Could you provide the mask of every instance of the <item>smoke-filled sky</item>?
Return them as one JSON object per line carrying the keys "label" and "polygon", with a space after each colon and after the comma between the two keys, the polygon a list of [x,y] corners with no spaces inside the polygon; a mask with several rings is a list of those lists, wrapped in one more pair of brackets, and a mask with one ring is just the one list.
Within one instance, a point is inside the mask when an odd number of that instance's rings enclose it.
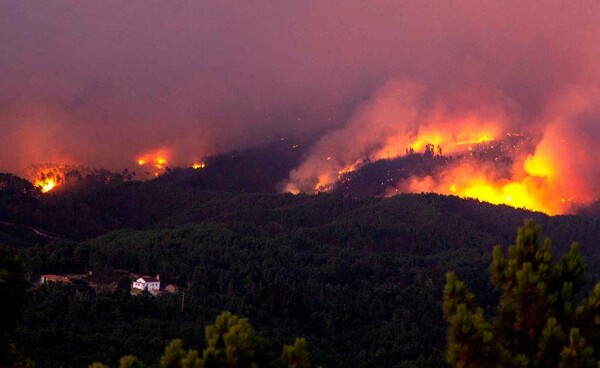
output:
{"label": "smoke-filled sky", "polygon": [[[313,155],[328,150],[341,152],[357,138],[364,142],[356,149],[367,150],[386,137],[421,124],[422,118],[395,119],[394,112],[449,116],[473,114],[500,119],[505,129],[529,130],[544,137],[547,125],[558,124],[557,132],[583,139],[590,150],[600,148],[599,109],[595,107],[600,74],[600,1],[364,1],[360,0],[320,1],[54,1],[4,0],[0,2],[0,170],[16,170],[34,163],[58,162],[119,169],[132,165],[132,160],[142,152],[168,146],[181,162],[225,149],[242,147],[278,138],[329,132],[315,144]],[[400,108],[388,104],[390,98],[403,99]],[[577,164],[597,163],[584,155]],[[575,119],[558,119],[577,114]],[[417,93],[406,92],[407,85]]]}

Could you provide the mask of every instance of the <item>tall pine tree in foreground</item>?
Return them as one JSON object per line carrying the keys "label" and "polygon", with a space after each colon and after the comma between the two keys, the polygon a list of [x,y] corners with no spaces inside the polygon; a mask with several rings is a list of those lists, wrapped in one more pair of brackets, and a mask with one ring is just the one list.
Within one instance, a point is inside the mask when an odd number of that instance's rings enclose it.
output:
{"label": "tall pine tree in foreground", "polygon": [[584,285],[585,263],[577,243],[572,244],[569,252],[557,263],[553,260],[551,240],[547,238],[540,247],[540,227],[529,220],[518,231],[515,245],[509,247],[507,256],[499,246],[495,247],[490,271],[492,284],[502,293],[496,315],[491,321],[476,303],[474,294],[468,291],[464,283],[452,272],[447,274],[444,292],[444,315],[448,324],[446,357],[448,362],[455,367],[591,367],[600,368],[600,283],[596,284],[590,294],[579,303],[575,303],[575,297]]}

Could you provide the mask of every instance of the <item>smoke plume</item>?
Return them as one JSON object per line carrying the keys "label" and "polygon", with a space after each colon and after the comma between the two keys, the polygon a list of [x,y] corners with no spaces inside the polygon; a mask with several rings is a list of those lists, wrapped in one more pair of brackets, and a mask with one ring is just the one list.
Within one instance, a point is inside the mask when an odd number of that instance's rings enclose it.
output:
{"label": "smoke plume", "polygon": [[407,148],[433,142],[450,154],[460,143],[496,138],[510,132],[529,132],[536,140],[535,153],[514,164],[511,180],[523,181],[537,166],[552,166],[552,194],[589,202],[598,195],[598,113],[600,5],[597,1],[464,1],[460,2],[428,1],[282,1],[274,3],[226,0],[217,2],[24,1],[6,0],[0,6],[0,170],[16,171],[28,165],[52,162],[119,169],[134,166],[139,156],[161,149],[169,150],[171,164],[187,165],[211,153],[277,139],[325,132],[312,146],[303,163],[292,171],[282,190],[307,191],[324,188],[342,172],[351,170],[365,159],[389,158],[404,154]]}

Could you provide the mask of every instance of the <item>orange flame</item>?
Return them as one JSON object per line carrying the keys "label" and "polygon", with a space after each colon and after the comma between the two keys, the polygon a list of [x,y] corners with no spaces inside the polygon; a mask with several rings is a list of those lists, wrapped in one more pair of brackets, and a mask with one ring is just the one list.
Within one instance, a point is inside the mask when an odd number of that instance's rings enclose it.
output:
{"label": "orange flame", "polygon": [[360,162],[358,161],[353,164],[347,166],[339,170],[338,171],[338,178],[340,178],[345,175],[353,172],[357,169],[360,164]]}
{"label": "orange flame", "polygon": [[[477,154],[496,145],[496,137],[505,137],[509,139],[526,139],[526,135],[515,133],[504,133],[500,130],[502,125],[500,121],[484,121],[471,117],[466,119],[434,122],[421,127],[416,135],[399,135],[387,138],[385,144],[370,157],[375,160],[396,158],[411,152],[421,153],[426,146],[436,151],[432,154],[455,154],[462,157],[434,177],[413,177],[387,190],[386,195],[392,195],[402,192],[434,192],[476,199],[495,204],[502,204],[544,212],[548,214],[568,213],[574,201],[571,195],[566,195],[557,178],[558,169],[553,159],[545,152],[531,154],[517,146],[509,146],[506,154],[514,163],[506,169],[510,172],[499,178],[497,169],[492,163],[484,164],[476,159]],[[321,172],[315,175],[314,192],[333,190],[336,181],[360,167],[360,159],[343,166],[343,161],[333,156],[326,156]],[[286,188],[290,193],[299,192],[298,187],[291,181]]]}
{"label": "orange flame", "polygon": [[[455,119],[449,119],[442,116],[435,116],[426,124],[419,127],[417,131],[412,133],[404,131],[389,136],[383,139],[383,143],[370,152],[364,152],[362,157],[353,156],[343,157],[330,155],[322,156],[321,163],[314,160],[299,169],[306,169],[306,177],[299,176],[298,182],[291,180],[284,186],[284,190],[292,193],[310,189],[314,192],[331,191],[334,187],[335,182],[344,176],[356,170],[364,159],[375,161],[385,159],[394,159],[409,153],[422,152],[429,145],[433,148],[436,155],[449,154],[471,150],[477,145],[488,144],[493,144],[495,137],[502,135],[501,122],[493,119],[481,119],[475,116],[468,116]],[[346,156],[346,152],[342,152],[341,156]],[[314,169],[309,168],[311,165]]]}
{"label": "orange flame", "polygon": [[[417,171],[422,174],[398,182],[394,171],[389,171],[381,186],[395,186],[387,189],[387,195],[403,192],[427,191],[473,198],[488,202],[526,208],[552,214],[570,213],[577,207],[599,202],[600,192],[597,180],[600,175],[600,168],[594,155],[597,147],[600,90],[595,86],[579,86],[559,91],[536,117],[536,121],[527,121],[504,95],[478,87],[432,94],[425,86],[417,83],[393,80],[380,87],[368,101],[360,105],[345,125],[326,134],[317,141],[310,153],[299,166],[290,171],[288,181],[281,187],[285,190],[310,192],[335,189],[338,180],[349,180],[345,187],[349,188],[351,177],[345,175],[359,167],[353,165],[360,160],[373,161],[399,158],[405,154],[422,153],[425,148],[426,157],[436,161]],[[533,134],[512,131],[517,125],[533,129]],[[407,160],[412,170],[419,160]],[[399,173],[398,177],[405,178],[411,172]],[[436,156],[452,156],[438,160]]]}
{"label": "orange flame", "polygon": [[475,117],[468,117],[463,119],[451,120],[439,118],[424,126],[420,127],[417,133],[413,136],[404,133],[388,138],[382,148],[372,157],[376,160],[381,159],[391,159],[403,156],[408,148],[418,152],[422,151],[428,143],[436,147],[442,147],[444,152],[448,154],[463,151],[466,146],[471,145],[473,146],[486,143],[493,142],[496,137],[501,135],[500,127],[501,122],[493,120],[482,120]]}
{"label": "orange flame", "polygon": [[150,170],[154,176],[159,176],[161,172],[167,168],[169,161],[170,154],[168,149],[163,148],[148,152],[147,152],[139,156],[136,160],[137,164],[142,167],[148,166],[152,168]]}
{"label": "orange flame", "polygon": [[196,169],[201,169],[206,167],[206,164],[203,162],[199,162],[201,163],[194,163],[192,164],[192,168],[198,170]]}
{"label": "orange flame", "polygon": [[568,213],[573,203],[573,199],[560,196],[563,191],[559,183],[554,180],[554,166],[546,157],[537,155],[530,155],[523,161],[513,164],[512,173],[509,178],[497,178],[493,168],[476,161],[469,161],[451,167],[445,170],[437,177],[411,178],[399,184],[396,188],[388,189],[386,195],[394,195],[401,191],[416,192],[434,192],[444,194],[450,194],[466,198],[471,198],[494,204],[501,204],[543,212],[552,215],[557,214]]}
{"label": "orange flame", "polygon": [[43,193],[47,193],[61,186],[66,181],[66,172],[65,174],[66,167],[62,165],[44,164],[46,165],[37,166],[27,169],[27,173],[26,175],[35,187],[39,188]]}

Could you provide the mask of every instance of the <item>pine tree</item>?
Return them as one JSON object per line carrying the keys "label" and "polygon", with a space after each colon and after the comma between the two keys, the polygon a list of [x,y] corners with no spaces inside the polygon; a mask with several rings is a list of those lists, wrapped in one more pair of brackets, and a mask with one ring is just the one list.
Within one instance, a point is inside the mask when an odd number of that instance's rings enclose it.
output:
{"label": "pine tree", "polygon": [[310,367],[309,359],[310,355],[306,348],[306,340],[303,338],[296,338],[293,345],[284,345],[282,351],[281,357],[280,359],[282,367],[287,368],[306,368]]}
{"label": "pine tree", "polygon": [[143,368],[144,365],[142,363],[136,356],[132,355],[127,355],[123,357],[122,357],[119,362],[119,368]]}
{"label": "pine tree", "polygon": [[251,326],[247,319],[234,315],[229,312],[224,312],[217,317],[214,324],[206,326],[205,331],[205,336],[208,346],[203,352],[204,367],[208,368],[217,367],[252,367],[254,362],[254,346],[255,336]]}
{"label": "pine tree", "polygon": [[455,367],[600,367],[600,282],[580,304],[576,306],[575,297],[585,284],[585,263],[577,243],[573,243],[568,253],[557,263],[553,261],[552,242],[547,238],[540,247],[540,227],[529,220],[518,231],[515,245],[509,247],[506,255],[499,246],[494,248],[490,271],[492,284],[502,293],[495,318],[488,320],[463,282],[452,272],[447,274],[444,292],[444,315],[448,324],[446,360]]}
{"label": "pine tree", "polygon": [[183,347],[183,343],[181,339],[175,339],[170,341],[170,342],[165,348],[164,354],[160,358],[159,366],[162,368],[181,368],[181,360],[186,357],[186,353]]}
{"label": "pine tree", "polygon": [[108,366],[102,363],[98,362],[94,362],[87,367],[90,368],[109,368]]}
{"label": "pine tree", "polygon": [[202,361],[199,356],[199,352],[196,350],[191,349],[184,358],[181,359],[181,368],[201,368],[202,366]]}

